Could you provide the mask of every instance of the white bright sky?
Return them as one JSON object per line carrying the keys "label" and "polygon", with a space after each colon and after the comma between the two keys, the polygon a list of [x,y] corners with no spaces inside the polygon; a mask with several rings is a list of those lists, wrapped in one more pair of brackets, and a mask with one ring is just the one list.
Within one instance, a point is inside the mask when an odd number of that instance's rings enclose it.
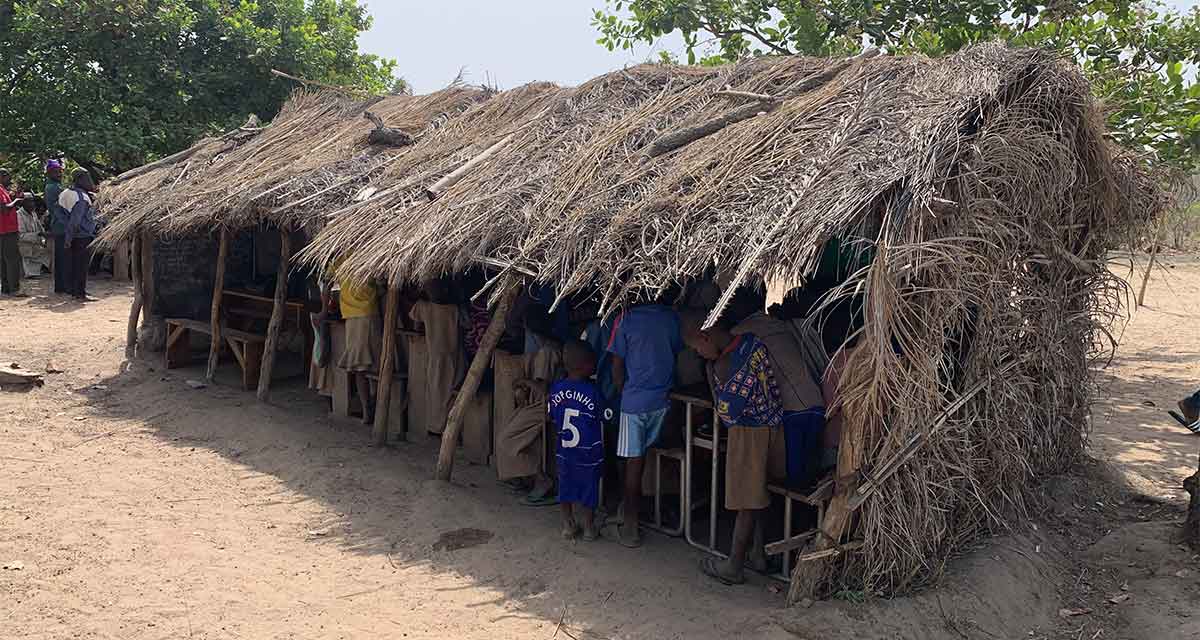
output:
{"label": "white bright sky", "polygon": [[[600,74],[655,58],[659,49],[680,53],[683,45],[676,34],[653,47],[642,45],[631,51],[609,51],[595,42],[599,35],[590,23],[595,9],[604,9],[605,0],[365,0],[375,20],[373,29],[361,37],[360,45],[363,51],[398,60],[399,74],[407,79],[416,93],[427,93],[447,86],[464,66],[467,82],[492,84],[506,90],[539,79],[574,86]],[[1200,0],[1168,0],[1164,3],[1179,10],[1195,7]]]}

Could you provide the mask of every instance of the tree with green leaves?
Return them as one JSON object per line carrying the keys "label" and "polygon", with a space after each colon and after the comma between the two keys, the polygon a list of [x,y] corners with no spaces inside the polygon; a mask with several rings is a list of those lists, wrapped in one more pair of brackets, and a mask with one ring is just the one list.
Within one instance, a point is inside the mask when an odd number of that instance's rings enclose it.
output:
{"label": "tree with green leaves", "polygon": [[253,113],[266,120],[274,116],[297,84],[271,74],[273,68],[316,81],[377,93],[404,90],[403,80],[394,77],[395,62],[358,52],[357,36],[370,27],[371,19],[357,0],[0,0],[0,152],[26,174],[37,171],[44,157],[60,154],[99,175],[111,175],[184,148],[198,137],[237,126]]}
{"label": "tree with green leaves", "polygon": [[900,0],[889,2],[858,0],[607,0],[607,10],[596,11],[593,22],[601,34],[598,42],[610,49],[631,49],[637,42],[654,43],[667,34],[681,33],[688,63],[715,64],[733,61],[749,55],[788,54],[835,56],[852,54],[866,43],[896,54],[919,53],[939,56],[978,42],[1001,39],[1018,46],[1051,47],[1076,61],[1092,82],[1097,95],[1110,105],[1110,127],[1121,142],[1133,148],[1154,151],[1160,159],[1188,171],[1200,165],[1200,88],[1195,71],[1200,62],[1200,7],[1182,15],[1154,3],[1111,0],[1036,3],[1023,0]]}

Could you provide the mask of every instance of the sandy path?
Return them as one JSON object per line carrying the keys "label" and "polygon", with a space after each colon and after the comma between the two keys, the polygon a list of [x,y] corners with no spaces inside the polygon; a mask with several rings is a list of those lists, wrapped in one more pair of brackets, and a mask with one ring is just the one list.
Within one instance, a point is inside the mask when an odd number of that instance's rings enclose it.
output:
{"label": "sandy path", "polygon": [[1136,488],[1150,495],[1186,499],[1181,486],[1182,480],[1196,471],[1200,439],[1183,428],[1166,414],[1166,410],[1175,409],[1176,401],[1200,388],[1200,261],[1176,257],[1167,259],[1165,268],[1156,270],[1147,292],[1146,305],[1136,311],[1121,336],[1121,346],[1111,366],[1101,376],[1102,394],[1094,409],[1093,451],[1097,456],[1114,462]]}

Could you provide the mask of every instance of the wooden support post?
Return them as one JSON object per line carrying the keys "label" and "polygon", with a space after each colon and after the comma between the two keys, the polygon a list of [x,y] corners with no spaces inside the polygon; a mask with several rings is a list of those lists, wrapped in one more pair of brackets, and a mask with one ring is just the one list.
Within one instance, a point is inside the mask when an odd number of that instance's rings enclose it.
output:
{"label": "wooden support post", "polygon": [[[858,488],[856,480],[866,455],[865,440],[869,420],[873,418],[860,412],[848,411],[843,407],[843,428],[839,447],[834,494],[819,526],[818,537],[804,554],[810,558],[835,558],[836,554],[821,553],[838,548],[840,541],[850,529],[854,513],[851,503]],[[814,561],[798,562],[792,574],[788,603],[794,604],[806,598],[816,599],[826,576],[827,562]],[[839,376],[838,393],[847,387],[847,373],[855,370],[856,359],[852,355],[844,366],[843,374]]]}
{"label": "wooden support post", "polygon": [[229,246],[229,233],[226,229],[222,229],[220,235],[210,319],[211,327],[211,343],[206,375],[206,379],[211,383],[214,379],[218,363],[219,353],[222,347],[222,340],[220,322],[220,311],[224,285],[224,279]]}
{"label": "wooden support post", "polygon": [[143,306],[142,271],[140,263],[142,240],[140,234],[134,236],[132,243],[131,271],[133,282],[134,295],[127,327],[127,339],[125,353],[126,360],[135,358],[138,335],[138,324]]}
{"label": "wooden support post", "polygon": [[127,241],[121,241],[112,247],[111,251],[113,264],[113,281],[126,281],[130,279],[131,271],[131,258],[130,243]]}
{"label": "wooden support post", "polygon": [[461,387],[448,416],[446,426],[443,433],[437,466],[436,477],[443,481],[450,481],[454,456],[468,406],[475,395],[495,349],[505,329],[508,315],[521,286],[515,284],[509,284],[508,289],[503,292]]}
{"label": "wooden support post", "polygon": [[269,322],[257,385],[257,400],[265,402],[268,398],[273,368],[277,350],[279,337],[284,320],[283,317],[286,309],[288,285],[288,277],[291,255],[291,241],[289,231],[283,228],[280,232],[281,241],[279,263],[272,312]]}
{"label": "wooden support post", "polygon": [[383,326],[382,354],[380,364],[375,415],[372,435],[373,445],[382,447],[387,442],[391,394],[395,365],[396,339],[396,324],[399,305],[400,292],[398,283],[394,281],[389,284],[386,299]]}
{"label": "wooden support post", "polygon": [[141,242],[140,269],[142,277],[141,287],[143,292],[143,315],[148,319],[155,313],[154,305],[156,292],[154,272],[154,250],[155,240],[153,235],[147,231],[140,233]]}

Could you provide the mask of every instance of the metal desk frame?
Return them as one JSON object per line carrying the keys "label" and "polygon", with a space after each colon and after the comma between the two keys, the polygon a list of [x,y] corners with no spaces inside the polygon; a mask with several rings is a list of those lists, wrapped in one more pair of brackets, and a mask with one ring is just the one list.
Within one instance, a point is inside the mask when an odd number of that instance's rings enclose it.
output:
{"label": "metal desk frame", "polygon": [[[685,403],[685,423],[684,500],[686,507],[683,517],[685,539],[690,545],[720,558],[729,557],[716,548],[717,521],[719,498],[717,494],[720,450],[720,433],[717,416],[713,416],[713,435],[711,439],[695,435],[693,407],[712,409],[714,404],[709,400],[673,392],[670,398]],[[709,527],[707,542],[701,543],[695,537],[692,514],[694,509],[699,504],[694,500],[692,484],[694,468],[694,451],[696,447],[707,449],[713,452],[710,474]]]}

